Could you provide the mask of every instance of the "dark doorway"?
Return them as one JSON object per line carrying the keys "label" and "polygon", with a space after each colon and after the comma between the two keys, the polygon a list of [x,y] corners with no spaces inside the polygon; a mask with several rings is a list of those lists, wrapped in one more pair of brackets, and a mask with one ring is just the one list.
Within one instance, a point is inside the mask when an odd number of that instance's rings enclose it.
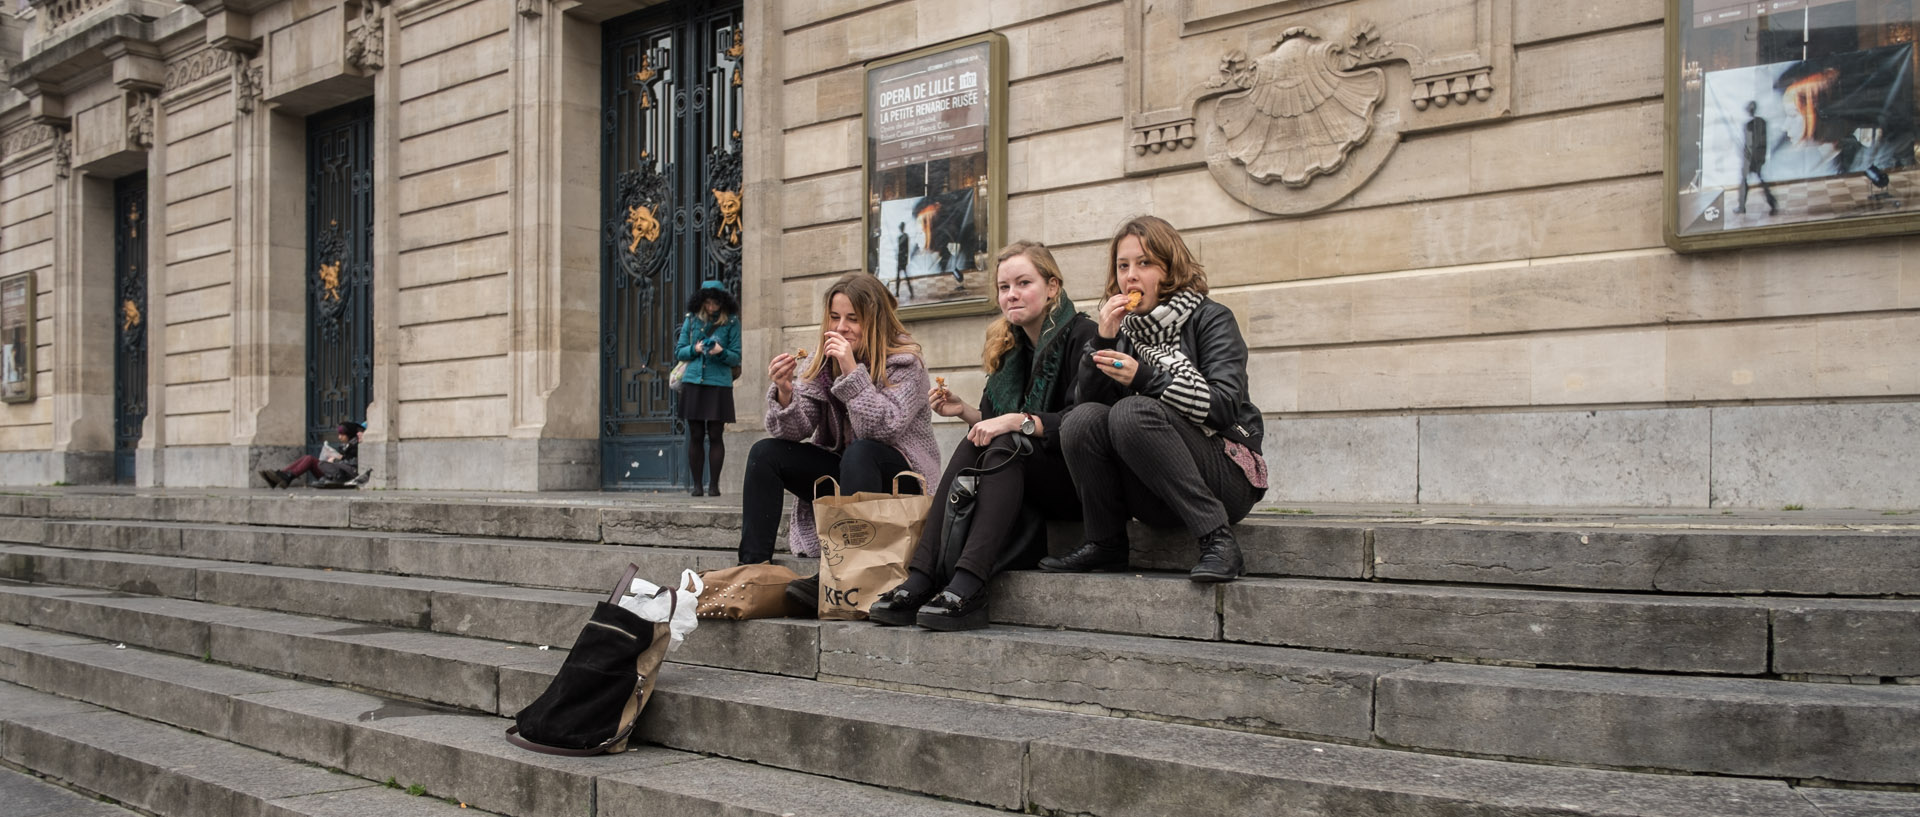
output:
{"label": "dark doorway", "polygon": [[307,390],[306,445],[311,449],[334,437],[333,430],[343,420],[364,423],[371,396],[373,365],[373,107],[370,98],[314,115],[307,119],[307,159],[308,163],[306,297],[307,310],[306,375]]}
{"label": "dark doorway", "polygon": [[674,415],[674,394],[668,387],[675,339],[686,301],[703,280],[723,280],[736,297],[740,295],[742,15],[738,5],[716,9],[705,3],[678,2],[611,21],[604,26],[603,95],[602,484],[612,489],[666,488],[687,483],[683,428]]}
{"label": "dark doorway", "polygon": [[135,477],[135,453],[141,438],[148,405],[148,276],[147,239],[148,189],[146,173],[137,174],[114,181],[114,256],[116,308],[113,318],[117,327],[114,364],[114,403],[115,409],[114,482],[131,483]]}

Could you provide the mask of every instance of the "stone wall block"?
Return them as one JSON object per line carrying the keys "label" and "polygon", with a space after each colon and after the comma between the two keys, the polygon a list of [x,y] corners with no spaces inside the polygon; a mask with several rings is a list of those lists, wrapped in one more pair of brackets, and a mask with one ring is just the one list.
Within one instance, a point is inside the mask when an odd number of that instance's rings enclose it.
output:
{"label": "stone wall block", "polygon": [[1788,503],[1808,506],[1912,509],[1920,505],[1920,467],[1916,467],[1916,453],[1920,451],[1920,403],[1869,403],[1828,405],[1727,407],[1713,409],[1713,504],[1734,507],[1778,507]]}
{"label": "stone wall block", "polygon": [[1703,410],[1678,410],[1429,416],[1420,418],[1420,502],[1447,504],[1507,503],[1558,506],[1666,506],[1701,507],[1709,504],[1706,490],[1711,472],[1708,417]]}

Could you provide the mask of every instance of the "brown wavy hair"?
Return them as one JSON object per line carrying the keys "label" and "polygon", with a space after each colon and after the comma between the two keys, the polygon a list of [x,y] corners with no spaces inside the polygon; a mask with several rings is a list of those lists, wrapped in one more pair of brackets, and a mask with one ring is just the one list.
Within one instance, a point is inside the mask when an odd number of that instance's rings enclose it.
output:
{"label": "brown wavy hair", "polygon": [[1167,272],[1160,285],[1156,300],[1163,301],[1175,293],[1188,289],[1204,296],[1209,290],[1204,269],[1194,256],[1176,229],[1165,220],[1152,216],[1137,216],[1123,224],[1110,241],[1108,254],[1109,272],[1104,293],[1109,298],[1120,294],[1115,257],[1121,240],[1130,235],[1138,237],[1146,257]]}
{"label": "brown wavy hair", "polygon": [[[1045,310],[1045,320],[1051,321],[1060,297],[1065,295],[1065,284],[1057,262],[1048,248],[1043,243],[1021,240],[1008,245],[996,256],[994,278],[997,287],[998,267],[1013,258],[1025,256],[1045,282],[1057,282],[1061,287],[1053,298],[1048,300]],[[984,370],[990,375],[998,370],[1004,358],[1016,345],[1016,328],[1002,315],[987,328],[983,357]]]}
{"label": "brown wavy hair", "polygon": [[[861,326],[863,337],[862,348],[856,350],[856,361],[867,363],[874,385],[884,389],[891,385],[886,376],[886,362],[891,355],[902,352],[921,355],[921,347],[915,343],[899,318],[897,299],[874,275],[861,272],[847,274],[836,280],[823,297],[820,337],[824,343],[824,336],[830,329],[829,315],[835,295],[847,295]],[[830,361],[824,354],[814,354],[812,363],[802,376],[809,380],[815,378]]]}

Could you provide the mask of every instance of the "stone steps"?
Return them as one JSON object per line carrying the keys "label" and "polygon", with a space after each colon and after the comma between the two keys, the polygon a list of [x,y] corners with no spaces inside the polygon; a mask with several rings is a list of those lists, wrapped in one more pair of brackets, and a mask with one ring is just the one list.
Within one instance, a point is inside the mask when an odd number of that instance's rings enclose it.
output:
{"label": "stone steps", "polygon": [[[1242,814],[1443,814],[1470,817],[1826,816],[1811,798],[1828,795],[1775,781],[1635,774],[1428,755],[1226,732],[1178,725],[1048,712],[714,669],[676,666],[664,673],[643,723],[643,737],[660,744],[605,758],[557,758],[517,750],[500,739],[501,718],[453,713],[232,667],[0,625],[1,680],[31,688],[57,688],[78,701],[39,695],[23,705],[18,687],[0,687],[0,710],[9,748],[40,725],[66,718],[144,718],[349,773],[367,781],[395,778],[480,809],[521,817],[669,812],[697,814],[984,814],[982,807],[1111,817]],[[1841,802],[1908,807],[1915,796],[1841,792]],[[978,805],[928,800],[929,795]]]}
{"label": "stone steps", "polygon": [[10,817],[138,817],[137,813],[61,786],[51,784],[33,775],[0,768],[0,802],[8,803]]}
{"label": "stone steps", "polygon": [[[1256,515],[1236,527],[1252,575],[1346,579],[1372,579],[1636,592],[1828,596],[1920,596],[1920,534],[1907,527],[1744,525],[1663,520],[1661,524],[1631,525],[1596,519],[1536,522],[1459,519],[1433,524],[1362,518],[1342,519]],[[257,492],[206,496],[188,494],[5,496],[0,505],[0,541],[59,545],[76,535],[61,528],[90,520],[257,526],[669,547],[708,550],[722,560],[738,543],[738,509],[734,504],[653,503],[603,496],[599,499],[449,498],[426,500],[371,494],[341,496]],[[1133,564],[1140,569],[1185,570],[1193,561],[1193,542],[1180,532],[1153,529],[1132,523]],[[1070,535],[1059,525],[1053,538]],[[1056,551],[1074,543],[1054,541]]]}
{"label": "stone steps", "polygon": [[[1528,590],[1406,582],[1250,579],[1213,588],[1158,574],[1060,575],[1018,571],[997,579],[991,609],[998,623],[1204,640],[1221,640],[1378,655],[1658,672],[1875,678],[1920,677],[1920,600],[1712,596]],[[0,544],[0,576],[194,599],[540,644],[569,643],[572,619],[554,607],[591,602],[591,597],[520,586],[532,583],[594,594],[629,561],[655,582],[675,582],[681,568],[714,569],[732,564],[729,555],[693,549],[469,539],[358,532],[344,535],[287,529],[170,525],[150,526],[103,524],[55,524],[52,548]],[[715,653],[711,664],[810,676],[814,662],[803,654],[790,669],[765,650],[767,644],[815,640],[805,631],[743,643],[732,660]],[[514,583],[509,591],[472,582]]]}
{"label": "stone steps", "polygon": [[[797,805],[813,814],[981,817],[998,812],[773,768],[644,746],[623,755],[561,759],[509,746],[499,734],[510,721],[430,707],[44,632],[0,626],[0,646],[11,674],[0,686],[0,722],[7,760],[154,813],[169,815],[253,815],[343,817],[494,813],[531,817],[660,813],[720,817],[793,814]],[[378,783],[390,779],[400,786],[420,785],[428,796],[411,796]],[[73,700],[30,690],[27,686],[55,687],[85,700]]]}
{"label": "stone steps", "polygon": [[[394,817],[444,817],[489,814],[432,796],[411,796],[407,792],[305,763],[91,705],[0,682],[0,729],[5,733],[4,759],[72,786],[157,815],[356,817],[372,814]],[[33,811],[29,802],[11,801],[4,809],[11,816],[42,814],[58,817],[133,815],[128,811],[63,792],[70,799],[57,810]]]}
{"label": "stone steps", "polygon": [[[1897,759],[1920,756],[1920,686],[1819,684],[1696,676],[1659,676],[1415,662],[1262,647],[1011,628],[941,635],[856,622],[796,624],[709,622],[688,641],[735,645],[743,631],[811,630],[817,640],[817,676],[837,688],[882,686],[1022,704],[1025,710],[1069,708],[1106,715],[1138,715],[1426,752],[1461,753],[1550,763],[1904,785],[1920,785],[1920,768]],[[0,616],[21,624],[490,713],[513,713],[543,690],[562,654],[509,642],[175,599],[52,586],[0,586]],[[746,675],[769,687],[819,683],[801,678]],[[583,597],[564,628],[575,631],[587,612]],[[1827,736],[1818,752],[1806,751],[1808,736]]]}

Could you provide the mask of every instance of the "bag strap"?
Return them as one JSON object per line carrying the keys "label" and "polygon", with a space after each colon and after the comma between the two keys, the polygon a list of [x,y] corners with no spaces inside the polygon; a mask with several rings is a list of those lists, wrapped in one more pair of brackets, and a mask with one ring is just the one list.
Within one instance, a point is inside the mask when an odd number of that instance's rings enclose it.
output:
{"label": "bag strap", "polygon": [[819,487],[822,482],[832,482],[834,485],[834,491],[835,495],[839,495],[839,484],[833,476],[827,475],[823,475],[815,480],[813,484],[813,495],[812,499],[816,501],[820,498]]}
{"label": "bag strap", "polygon": [[[971,467],[962,469],[959,473],[963,475],[988,476],[1004,470],[1020,459],[1033,453],[1033,441],[1024,435],[1012,435],[1011,449],[988,449],[987,454],[1000,450],[1006,454],[998,464],[986,467]],[[981,460],[986,459],[986,454],[981,454]]]}
{"label": "bag strap", "polygon": [[637,564],[630,563],[622,577],[611,593],[608,600],[608,604],[617,604],[621,596],[625,594],[631,587],[632,582],[639,570]]}
{"label": "bag strap", "polygon": [[895,497],[900,495],[899,484],[900,477],[913,477],[920,485],[922,494],[927,493],[928,484],[926,478],[918,472],[912,471],[903,471],[898,473],[893,477],[892,484],[892,493]]}

